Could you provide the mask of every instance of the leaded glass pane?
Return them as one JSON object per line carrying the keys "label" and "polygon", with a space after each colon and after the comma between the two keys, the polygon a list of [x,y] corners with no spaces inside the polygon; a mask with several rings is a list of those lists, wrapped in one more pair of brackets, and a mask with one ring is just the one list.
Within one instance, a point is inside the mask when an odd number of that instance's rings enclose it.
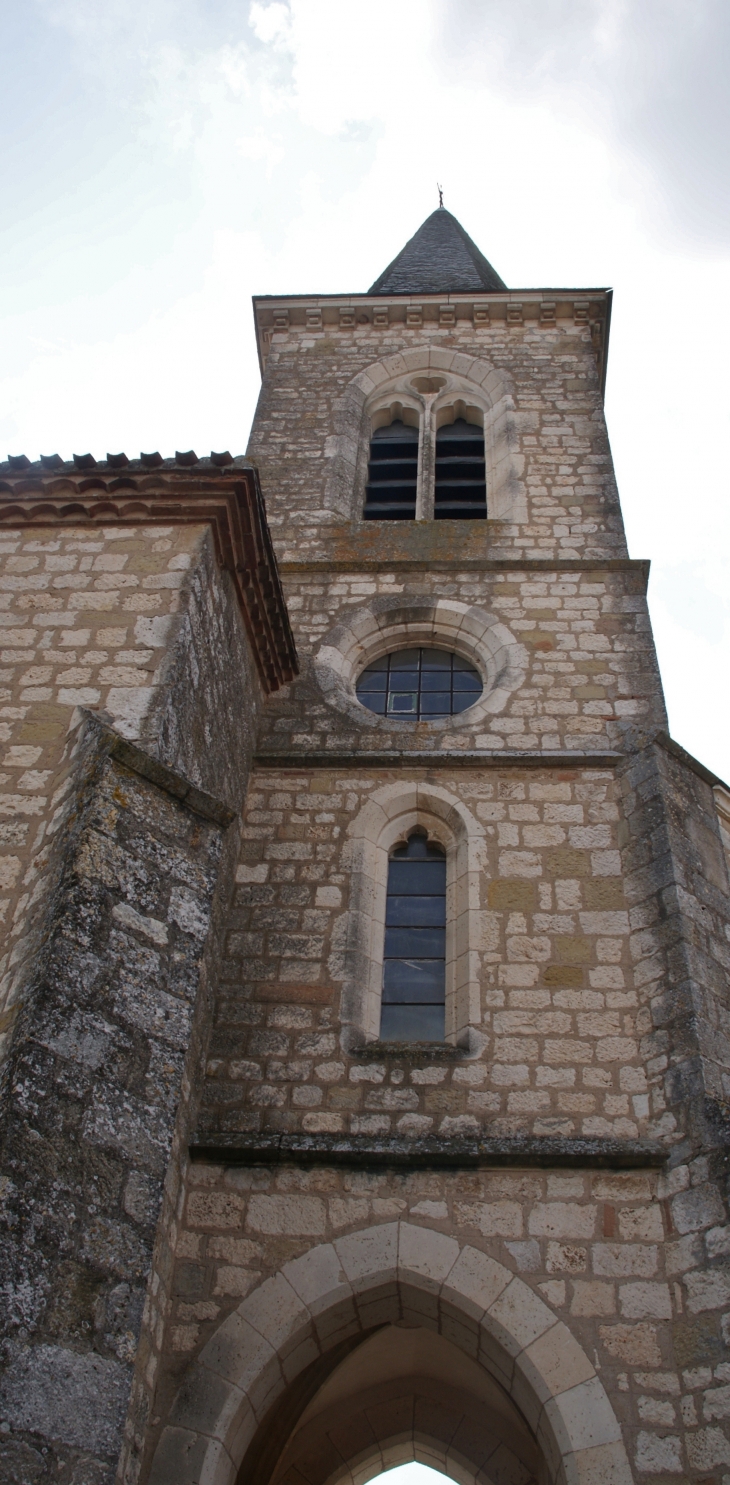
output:
{"label": "leaded glass pane", "polygon": [[377,714],[417,720],[457,714],[473,704],[482,693],[483,683],[475,667],[461,657],[446,651],[423,647],[405,649],[379,659],[366,668],[357,682],[356,694],[362,704]]}
{"label": "leaded glass pane", "polygon": [[444,1038],[445,994],[445,916],[446,862],[442,849],[429,843],[425,836],[414,833],[406,845],[395,851],[389,865],[387,895],[381,1021],[381,1038],[386,1040],[439,1041]]}

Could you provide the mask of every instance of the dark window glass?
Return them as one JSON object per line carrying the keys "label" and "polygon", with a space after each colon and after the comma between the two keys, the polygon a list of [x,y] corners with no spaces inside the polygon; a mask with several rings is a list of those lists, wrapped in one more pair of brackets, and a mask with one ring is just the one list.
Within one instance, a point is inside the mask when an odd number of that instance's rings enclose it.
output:
{"label": "dark window glass", "polygon": [[419,834],[413,834],[405,846],[394,852],[389,864],[387,894],[380,1038],[395,1041],[443,1041],[445,1029],[445,918],[446,862],[443,851]]}
{"label": "dark window glass", "polygon": [[371,440],[365,503],[363,514],[364,520],[415,520],[416,501],[419,430],[395,419],[389,426],[376,429]]}
{"label": "dark window glass", "polygon": [[438,429],[436,443],[434,519],[485,519],[487,514],[484,439],[482,429],[458,418],[453,424],[445,425]]}
{"label": "dark window glass", "polygon": [[481,678],[473,666],[459,656],[443,651],[425,648],[400,651],[380,659],[367,668],[358,679],[356,693],[361,703],[376,714],[415,719],[449,716],[463,711],[477,700],[483,689]]}

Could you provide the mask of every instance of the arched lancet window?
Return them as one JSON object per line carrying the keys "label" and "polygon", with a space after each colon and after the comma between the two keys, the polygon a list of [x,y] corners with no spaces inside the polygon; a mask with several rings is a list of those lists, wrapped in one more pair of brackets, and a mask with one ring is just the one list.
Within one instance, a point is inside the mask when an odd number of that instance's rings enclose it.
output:
{"label": "arched lancet window", "polygon": [[364,520],[415,520],[416,508],[418,463],[419,429],[395,418],[391,423],[375,430],[371,440],[365,503],[363,514]]}
{"label": "arched lancet window", "polygon": [[404,1042],[444,1041],[445,1032],[446,857],[441,847],[429,842],[425,834],[414,832],[407,843],[394,851],[389,862],[387,889],[380,1039]]}
{"label": "arched lancet window", "polygon": [[468,422],[462,417],[439,427],[436,438],[435,484],[434,519],[485,519],[487,514],[484,436],[482,428]]}

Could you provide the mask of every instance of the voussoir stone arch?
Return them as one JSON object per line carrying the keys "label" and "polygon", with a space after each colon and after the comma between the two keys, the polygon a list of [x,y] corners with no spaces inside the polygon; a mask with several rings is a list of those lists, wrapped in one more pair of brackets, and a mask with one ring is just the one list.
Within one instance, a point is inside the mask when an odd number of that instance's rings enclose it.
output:
{"label": "voussoir stone arch", "polygon": [[473,663],[483,679],[483,693],[471,707],[459,714],[419,723],[436,733],[484,725],[488,718],[503,711],[514,691],[523,684],[528,662],[527,651],[503,622],[487,610],[452,598],[439,599],[403,593],[397,596],[381,596],[360,608],[348,611],[324,638],[313,660],[316,679],[327,700],[358,725],[401,734],[414,728],[412,720],[374,715],[357,700],[355,688],[358,677],[366,666],[387,653],[411,646],[432,646],[453,651]]}
{"label": "voussoir stone arch", "polygon": [[412,412],[419,413],[420,428],[418,516],[432,516],[432,494],[428,495],[432,476],[433,444],[437,423],[449,417],[445,409],[457,402],[473,408],[484,429],[489,518],[520,523],[527,519],[526,489],[523,482],[524,456],[519,452],[515,403],[510,380],[488,362],[460,351],[423,347],[396,353],[371,364],[350,381],[335,405],[333,434],[326,441],[325,454],[330,462],[325,487],[324,506],[343,519],[360,519],[363,505],[370,437],[375,426],[391,419],[391,409],[398,404],[409,409],[406,420],[413,421]]}
{"label": "voussoir stone arch", "polygon": [[350,907],[345,919],[347,938],[343,959],[343,984],[341,1000],[341,1043],[348,1053],[379,1036],[388,864],[392,848],[406,841],[413,828],[425,829],[429,837],[443,848],[447,857],[446,946],[446,1040],[475,1056],[484,1049],[485,1039],[481,1030],[481,971],[480,952],[483,942],[481,896],[487,861],[485,829],[470,809],[454,794],[442,786],[420,782],[398,783],[384,785],[373,793],[348,828],[351,880]]}
{"label": "voussoir stone arch", "polygon": [[377,1325],[406,1322],[442,1333],[493,1375],[515,1402],[541,1449],[549,1485],[634,1485],[614,1410],[590,1361],[567,1327],[524,1281],[482,1251],[439,1232],[403,1221],[371,1227],[309,1250],[254,1290],[221,1325],[192,1365],[178,1393],[154,1457],[150,1485],[235,1485],[245,1455],[274,1406],[303,1370],[349,1337],[368,1336]]}

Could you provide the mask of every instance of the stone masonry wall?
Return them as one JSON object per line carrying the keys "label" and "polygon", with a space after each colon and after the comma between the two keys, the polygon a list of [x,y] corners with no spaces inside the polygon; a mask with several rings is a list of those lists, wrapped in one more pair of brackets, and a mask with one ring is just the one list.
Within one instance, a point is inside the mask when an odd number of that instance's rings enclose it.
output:
{"label": "stone masonry wall", "polygon": [[668,1104],[676,1110],[689,1139],[702,1146],[723,1141],[730,1126],[730,884],[710,776],[666,741],[629,760],[624,770],[628,835],[625,855],[637,967],[651,1011],[645,1050],[657,1070],[665,1076]]}
{"label": "stone masonry wall", "polygon": [[204,533],[200,527],[160,527],[136,530],[80,527],[3,531],[0,540],[0,725],[3,792],[0,796],[0,910],[8,935],[0,964],[0,1031],[6,1048],[22,991],[24,962],[35,953],[35,940],[22,944],[47,866],[47,830],[58,805],[56,790],[63,790],[62,761],[69,726],[77,708],[100,708],[125,734],[133,737],[161,682],[160,670],[187,570],[199,554]]}
{"label": "stone masonry wall", "polygon": [[[514,455],[519,459],[528,505],[527,523],[497,525],[496,544],[512,556],[626,556],[626,547],[608,443],[590,328],[567,321],[551,327],[532,322],[508,327],[505,322],[479,327],[460,319],[451,330],[393,324],[383,331],[369,325],[314,331],[294,325],[274,332],[248,451],[259,465],[272,530],[280,559],[327,556],[334,525],[344,517],[326,508],[325,493],[337,438],[353,413],[346,393],[353,378],[372,364],[417,348],[460,353],[459,365],[467,377],[472,360],[492,366],[503,376],[512,399],[511,436]],[[354,490],[351,520],[359,524],[360,514]],[[354,435],[369,438],[369,432],[358,427]]]}
{"label": "stone masonry wall", "polygon": [[[166,1369],[155,1404],[160,1423],[169,1415],[176,1389],[205,1342],[246,1295],[296,1257],[323,1243],[404,1219],[422,1228],[421,1271],[429,1272],[430,1234],[445,1234],[472,1245],[520,1275],[534,1295],[561,1317],[591,1360],[614,1406],[637,1481],[658,1485],[681,1480],[723,1481],[730,1465],[730,1441],[724,1431],[730,1414],[729,1315],[722,1324],[711,1294],[689,1274],[677,1277],[677,1237],[692,1221],[704,1171],[691,1162],[675,1168],[670,1181],[652,1172],[499,1170],[466,1172],[271,1169],[193,1165],[175,1265],[175,1318],[167,1339]],[[704,1227],[709,1245],[718,1238],[706,1216]],[[181,1459],[165,1478],[179,1478],[184,1467]],[[148,1443],[152,1451],[159,1432],[155,1423]],[[172,1415],[185,1427],[184,1405]],[[271,1333],[277,1329],[277,1316],[271,1313]]]}
{"label": "stone masonry wall", "polygon": [[[228,898],[238,847],[236,807],[245,791],[262,694],[230,578],[219,573],[206,526],[131,531],[86,529],[6,534],[12,568],[3,580],[9,603],[35,604],[41,622],[21,635],[8,629],[11,645],[38,643],[44,672],[7,670],[9,751],[13,763],[43,761],[47,769],[21,775],[19,794],[5,797],[6,813],[40,820],[40,830],[11,836],[28,847],[19,865],[27,891],[14,912],[15,943],[6,978],[10,1009],[3,1120],[4,1300],[3,1467],[11,1478],[91,1485],[113,1477],[127,1419],[124,1456],[131,1470],[145,1432],[169,1293],[170,1254],[189,1135],[196,1116],[220,939],[220,914]],[[133,626],[139,648],[109,667],[110,651],[50,649],[50,645],[128,644]],[[113,720],[117,735],[97,718]]]}
{"label": "stone masonry wall", "polygon": [[[637,1482],[724,1482],[730,1467],[730,1295],[726,1094],[723,1083],[729,900],[711,782],[664,743],[631,752],[617,770],[488,768],[257,770],[252,779],[200,1131],[247,1135],[292,1131],[348,1137],[507,1135],[651,1137],[665,1143],[668,1160],[664,1173],[518,1170],[384,1172],[224,1167],[211,1162],[192,1165],[175,1277],[176,1295],[156,1413],[163,1423],[186,1365],[243,1295],[313,1244],[401,1217],[468,1240],[515,1269],[562,1317],[598,1368],[619,1417]],[[361,1059],[342,1052],[338,1014],[342,950],[351,881],[348,829],[369,793],[390,781],[407,787],[416,779],[444,784],[467,804],[487,829],[488,863],[482,886],[483,1050],[463,1060],[387,1051]]]}
{"label": "stone masonry wall", "polygon": [[[112,1479],[121,1439],[165,1179],[177,1120],[191,1097],[190,1071],[200,1062],[207,993],[199,984],[221,852],[221,828],[110,758],[92,725],[80,747],[90,782],[76,807],[59,894],[53,903],[47,951],[15,1031],[2,1129],[2,1209],[3,1367],[0,1402],[7,1437],[1,1440],[6,1479],[27,1470],[33,1481],[98,1482]],[[179,1148],[168,1178],[168,1197],[174,1204],[179,1178]],[[149,1370],[154,1355],[139,1357]],[[153,1288],[149,1304],[160,1306]]]}
{"label": "stone masonry wall", "polygon": [[257,770],[253,775],[244,818],[242,854],[228,932],[205,1094],[205,1128],[224,1131],[291,1130],[368,1133],[449,1134],[489,1125],[493,1131],[634,1136],[653,1130],[657,1109],[650,1107],[636,1036],[637,997],[632,980],[629,923],[621,878],[619,797],[611,770],[522,771],[496,768],[408,772],[408,784],[414,779],[441,784],[467,805],[486,830],[486,868],[480,883],[477,975],[481,985],[481,1054],[462,1062],[435,1064],[428,1055],[406,1062],[383,1049],[375,1062],[345,1056],[340,1043],[340,1003],[351,896],[352,847],[348,829],[371,793],[386,783],[404,782],[396,771]]}
{"label": "stone masonry wall", "polygon": [[[391,533],[382,533],[380,571],[316,572],[284,570],[287,601],[297,635],[302,674],[282,695],[271,698],[264,715],[259,746],[262,751],[323,749],[393,750],[498,749],[600,749],[617,745],[627,722],[649,730],[667,726],[645,595],[644,574],[639,564],[620,570],[580,570],[505,571],[460,569],[454,562],[444,571],[449,541],[437,528],[429,556],[443,566],[435,573],[425,566],[419,572],[387,559]],[[335,707],[318,682],[315,662],[320,649],[364,611],[383,612],[383,605],[391,606],[394,620],[436,597],[457,600],[501,621],[517,642],[525,672],[524,681],[509,697],[501,712],[472,723],[469,712],[444,724],[398,722],[380,718],[359,706],[347,714]],[[406,632],[393,648],[408,644]]]}

